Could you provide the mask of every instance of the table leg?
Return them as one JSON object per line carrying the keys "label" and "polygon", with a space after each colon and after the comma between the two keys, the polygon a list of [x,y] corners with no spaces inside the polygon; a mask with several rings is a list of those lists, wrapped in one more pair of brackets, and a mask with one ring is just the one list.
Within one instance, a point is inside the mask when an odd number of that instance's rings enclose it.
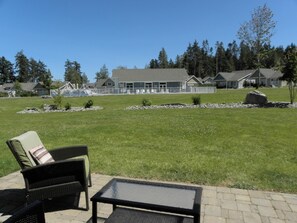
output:
{"label": "table leg", "polygon": [[194,223],[200,223],[200,216],[198,215],[194,215]]}
{"label": "table leg", "polygon": [[97,203],[98,202],[94,201],[92,203],[92,223],[97,223]]}
{"label": "table leg", "polygon": [[114,203],[113,206],[113,212],[116,208],[116,205]]}

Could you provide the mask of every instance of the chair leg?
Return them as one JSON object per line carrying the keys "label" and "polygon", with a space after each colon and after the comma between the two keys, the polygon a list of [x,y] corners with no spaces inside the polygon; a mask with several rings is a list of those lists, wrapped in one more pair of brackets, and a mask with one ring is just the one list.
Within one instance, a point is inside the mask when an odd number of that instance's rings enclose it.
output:
{"label": "chair leg", "polygon": [[85,194],[86,204],[86,209],[88,212],[89,208],[89,201],[88,190],[88,186],[85,190]]}
{"label": "chair leg", "polygon": [[88,186],[91,187],[92,187],[91,173],[89,173],[88,182]]}

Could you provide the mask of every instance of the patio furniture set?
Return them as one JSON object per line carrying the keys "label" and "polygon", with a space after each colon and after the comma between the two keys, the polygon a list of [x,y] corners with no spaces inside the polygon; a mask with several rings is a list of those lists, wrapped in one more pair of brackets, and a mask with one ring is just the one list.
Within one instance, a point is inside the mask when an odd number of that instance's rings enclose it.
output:
{"label": "patio furniture set", "polygon": [[[46,150],[39,137],[35,131],[29,131],[21,135],[8,140],[7,144],[21,167],[21,172],[25,182],[26,197],[27,205],[4,222],[8,223],[17,222],[45,222],[44,213],[41,201],[57,197],[73,194],[85,193],[86,205],[85,210],[89,210],[89,202],[88,187],[92,186],[90,166],[87,146],[72,146],[49,150]],[[93,196],[90,200],[92,204],[92,223],[97,222],[97,211],[99,203],[105,203],[113,205],[113,211],[109,217],[104,221],[107,223],[125,223],[130,222],[155,223],[159,222],[166,223],[200,223],[200,211],[202,191],[201,187],[186,186],[182,185],[132,180],[114,178]]]}

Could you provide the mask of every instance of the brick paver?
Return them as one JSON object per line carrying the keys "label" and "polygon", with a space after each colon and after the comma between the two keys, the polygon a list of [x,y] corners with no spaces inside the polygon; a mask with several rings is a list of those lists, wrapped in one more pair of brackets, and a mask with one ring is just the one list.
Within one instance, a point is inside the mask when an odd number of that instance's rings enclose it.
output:
{"label": "brick paver", "polygon": [[[293,223],[297,223],[297,195],[293,194],[277,193],[261,191],[245,190],[231,188],[219,187],[203,186],[202,202],[201,209],[201,222],[206,223]],[[0,178],[0,213],[12,213],[23,205],[25,201],[24,184],[22,176],[19,172],[15,172],[4,177]],[[63,202],[56,201],[45,205],[48,206],[53,205],[53,210],[46,210],[45,216],[48,223],[75,223],[90,222],[91,214],[91,209],[86,211],[76,208],[71,208],[68,203],[64,207],[59,205],[66,202],[63,198]],[[103,187],[113,177],[99,174],[92,174],[93,185],[89,190],[90,197]],[[111,205],[105,204],[98,205],[98,215],[101,217],[100,222],[104,223],[104,218],[108,217],[112,210]],[[82,199],[80,200],[79,207],[84,208],[85,204],[84,196],[82,193]]]}

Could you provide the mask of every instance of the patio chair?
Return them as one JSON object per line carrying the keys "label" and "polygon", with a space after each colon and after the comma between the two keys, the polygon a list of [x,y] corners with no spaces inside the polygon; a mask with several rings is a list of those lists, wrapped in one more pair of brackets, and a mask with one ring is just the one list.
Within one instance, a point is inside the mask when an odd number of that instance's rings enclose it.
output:
{"label": "patio chair", "polygon": [[[4,221],[2,222],[4,223],[45,223],[45,217],[44,213],[43,206],[42,202],[38,201],[36,201],[26,206],[19,210],[11,216]],[[1,223],[2,221],[0,219],[0,221]]]}
{"label": "patio chair", "polygon": [[85,192],[86,205],[86,209],[89,210],[88,195],[88,186],[92,186],[87,146],[78,146],[64,147],[47,151],[41,141],[38,135],[35,131],[28,131],[21,135],[11,139],[6,142],[21,167],[21,172],[24,178],[25,183],[27,203],[40,199],[41,200],[73,194]]}

